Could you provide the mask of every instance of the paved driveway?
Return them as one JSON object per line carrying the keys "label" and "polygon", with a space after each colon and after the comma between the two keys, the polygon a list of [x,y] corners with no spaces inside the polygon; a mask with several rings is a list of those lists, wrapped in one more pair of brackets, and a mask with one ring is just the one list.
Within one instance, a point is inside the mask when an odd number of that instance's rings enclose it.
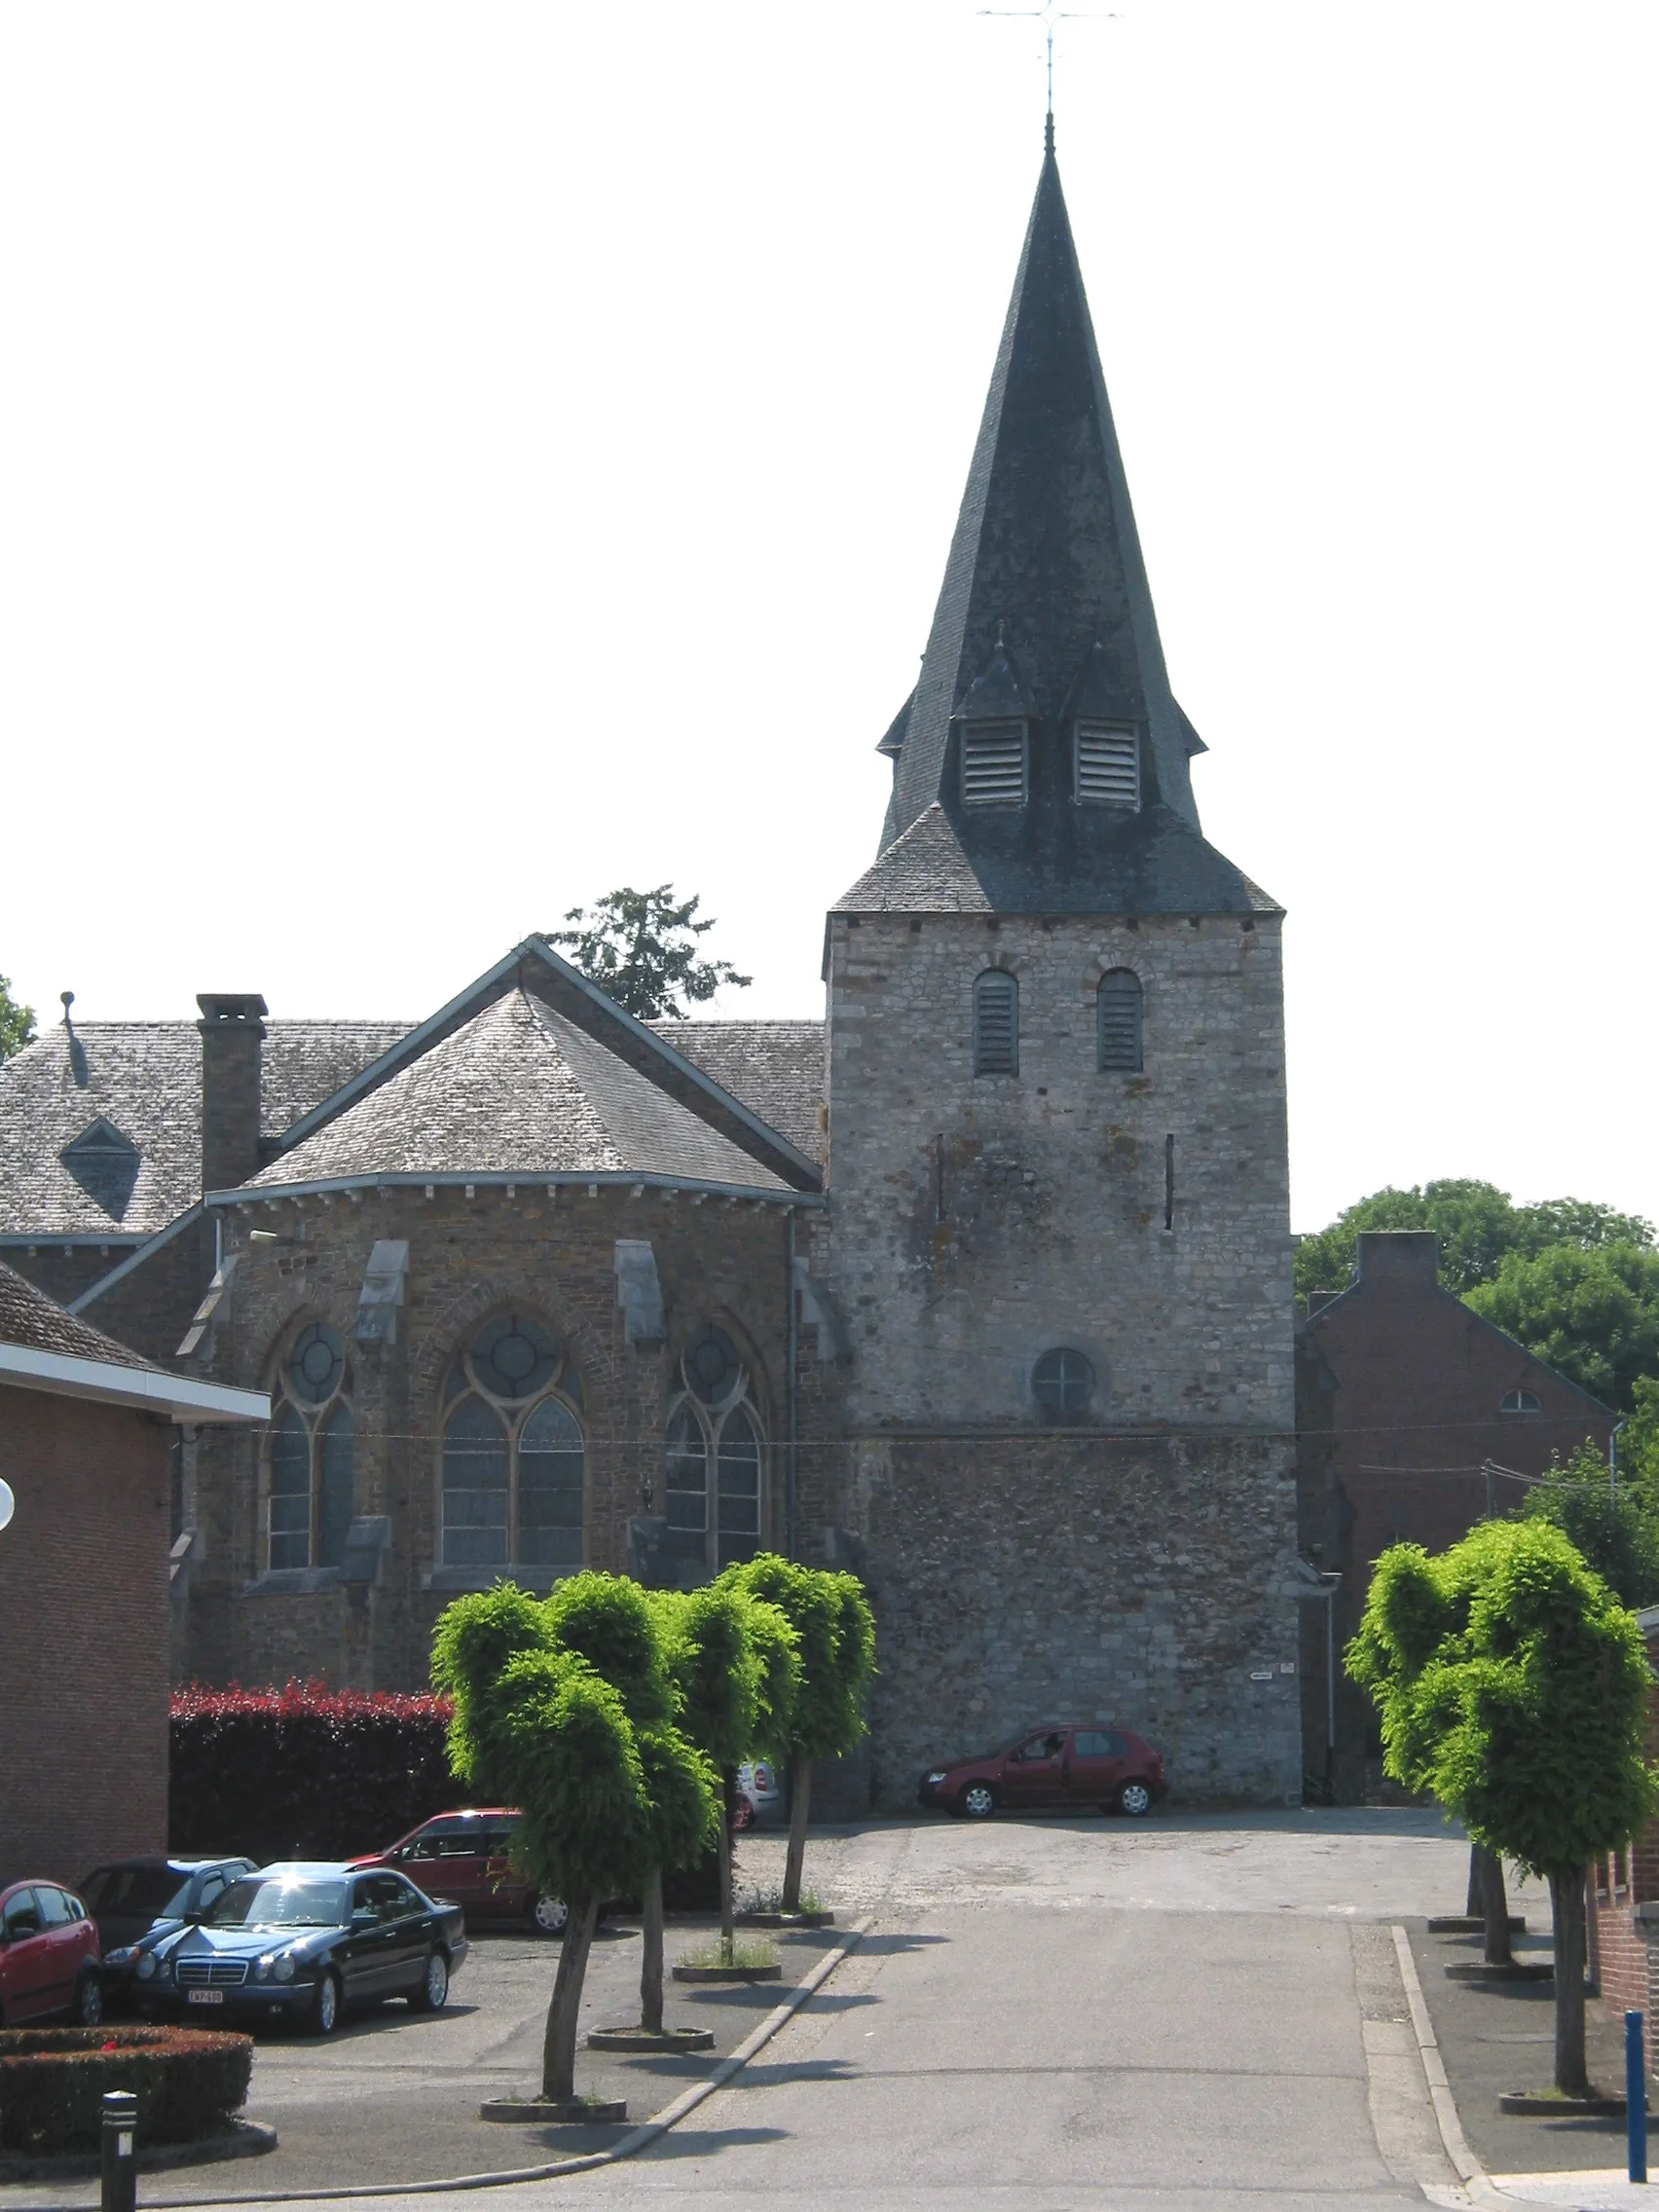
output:
{"label": "paved driveway", "polygon": [[[1431,1815],[1307,1812],[1243,1817],[893,1823],[814,1835],[807,1878],[845,1918],[870,1914],[873,1930],[825,1991],[741,2075],[650,2150],[622,2165],[467,2202],[564,2212],[728,2211],[733,2201],[851,2212],[1215,2212],[1416,2206],[1450,2184],[1415,2054],[1387,1923],[1462,1906],[1467,1852]],[[293,2094],[350,2098],[369,2090],[328,2071],[369,2039],[320,2059],[294,2052]],[[468,2092],[504,2064],[521,2071],[526,2049],[459,2021],[441,2033],[480,2039],[464,2074]],[[782,1839],[762,1836],[744,1843],[745,1875],[763,1890],[781,1873]],[[597,1972],[612,1982],[638,1945],[619,1937]],[[220,2188],[257,2187],[258,2167],[219,2170]],[[349,2114],[342,2110],[339,2180],[351,2179]],[[539,2006],[547,1955],[531,1952],[526,1972]],[[535,2034],[528,1977],[523,2037]],[[500,2153],[493,2130],[476,2163]],[[431,2198],[387,2201],[430,2212]]]}

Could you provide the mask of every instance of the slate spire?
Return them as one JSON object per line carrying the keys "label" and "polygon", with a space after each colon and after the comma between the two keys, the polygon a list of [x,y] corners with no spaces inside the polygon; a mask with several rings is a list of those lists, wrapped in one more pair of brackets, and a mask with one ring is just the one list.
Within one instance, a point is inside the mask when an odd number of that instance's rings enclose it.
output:
{"label": "slate spire", "polygon": [[[1080,830],[1088,842],[1123,830],[1123,824],[1062,825],[1057,811],[1065,794],[1061,756],[1071,744],[1068,716],[1105,713],[1138,724],[1143,732],[1148,804],[1191,831],[1198,829],[1187,761],[1202,746],[1172,697],[1053,148],[1051,116],[1041,173],[943,581],[916,691],[883,745],[897,752],[894,794],[883,837],[884,849],[938,801],[954,817],[951,731],[1002,653],[1018,671],[1032,719],[1032,816],[1021,834],[1012,823],[983,825],[999,847],[1028,834],[1047,847],[1048,874]],[[957,820],[963,842],[978,841],[978,825]],[[1037,816],[1052,814],[1047,836]]]}

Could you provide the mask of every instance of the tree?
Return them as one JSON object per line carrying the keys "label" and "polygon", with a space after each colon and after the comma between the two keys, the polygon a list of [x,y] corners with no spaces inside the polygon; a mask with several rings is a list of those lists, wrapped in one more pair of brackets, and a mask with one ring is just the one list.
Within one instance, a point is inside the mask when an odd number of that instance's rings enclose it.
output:
{"label": "tree", "polygon": [[862,1586],[854,1575],[805,1567],[769,1553],[728,1569],[721,1578],[777,1606],[798,1638],[800,1676],[787,1726],[787,1747],[792,1765],[792,1814],[783,1899],[784,1910],[798,1911],[814,1759],[850,1753],[866,1732],[864,1702],[874,1668],[875,1623]]}
{"label": "tree", "polygon": [[0,976],[0,1063],[35,1039],[34,1010],[16,1001],[11,994],[12,988],[8,978]]}
{"label": "tree", "polygon": [[548,933],[548,942],[569,948],[575,966],[641,1021],[682,1016],[690,1004],[705,1004],[724,984],[747,988],[752,980],[726,962],[701,958],[696,941],[716,926],[713,918],[697,920],[698,897],[676,903],[669,883],[643,892],[624,887],[607,894],[590,909],[570,909],[564,919],[574,927]]}
{"label": "tree", "polygon": [[1659,1370],[1659,1252],[1646,1245],[1624,1242],[1603,1245],[1549,1245],[1532,1257],[1512,1253],[1502,1264],[1493,1281],[1469,1291],[1466,1301],[1475,1310],[1523,1344],[1527,1349],[1615,1409],[1625,1411],[1633,1405],[1636,1380]]}
{"label": "tree", "polygon": [[1560,1530],[1627,1607],[1635,1609],[1659,1603],[1659,1527],[1650,1491],[1625,1483],[1615,1492],[1610,1485],[1608,1467],[1594,1443],[1585,1443],[1568,1460],[1553,1465],[1546,1480],[1529,1492],[1519,1516],[1541,1520]]}
{"label": "tree", "polygon": [[693,1853],[707,1829],[713,1789],[706,1766],[672,1722],[675,1702],[651,1607],[644,1592],[623,1578],[590,1573],[570,1577],[545,1604],[507,1584],[458,1599],[441,1614],[434,1633],[432,1679],[454,1702],[449,1752],[457,1776],[521,1810],[514,1853],[528,1878],[563,1896],[570,1911],[544,2034],[542,2096],[559,2103],[572,2100],[575,2041],[582,1987],[600,1907],[605,1899],[643,1888],[668,1856]]}
{"label": "tree", "polygon": [[[1463,1823],[1472,1840],[1549,1880],[1555,1961],[1555,2083],[1562,2094],[1589,2095],[1584,2053],[1584,1880],[1590,1861],[1628,1842],[1659,1800],[1659,1780],[1641,1759],[1641,1733],[1649,1677],[1642,1639],[1633,1617],[1557,1528],[1537,1519],[1484,1524],[1435,1560],[1412,1546],[1394,1546],[1378,1560],[1362,1624],[1346,1656],[1349,1672],[1372,1695],[1382,1717],[1385,1770],[1412,1788],[1426,1788]],[[1563,1787],[1562,1748],[1571,1746],[1570,1787]]]}
{"label": "tree", "polygon": [[1654,1226],[1641,1217],[1622,1214],[1600,1203],[1566,1198],[1519,1207],[1493,1184],[1472,1179],[1444,1179],[1404,1190],[1390,1187],[1354,1202],[1323,1231],[1300,1238],[1294,1260],[1297,1295],[1346,1287],[1353,1269],[1357,1235],[1362,1231],[1433,1231],[1440,1239],[1440,1278],[1444,1287],[1461,1295],[1494,1279],[1505,1260],[1515,1253],[1530,1259],[1554,1244],[1567,1244],[1582,1249],[1617,1243],[1653,1244]]}

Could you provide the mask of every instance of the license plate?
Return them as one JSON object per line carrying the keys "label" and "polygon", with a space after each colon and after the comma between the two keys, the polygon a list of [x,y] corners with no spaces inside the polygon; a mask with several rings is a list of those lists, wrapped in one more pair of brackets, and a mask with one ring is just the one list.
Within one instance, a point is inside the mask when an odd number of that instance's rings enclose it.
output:
{"label": "license plate", "polygon": [[198,1988],[190,1990],[187,1994],[189,2003],[193,2005],[203,2005],[216,2006],[223,2005],[226,1996],[222,1989],[210,1988]]}

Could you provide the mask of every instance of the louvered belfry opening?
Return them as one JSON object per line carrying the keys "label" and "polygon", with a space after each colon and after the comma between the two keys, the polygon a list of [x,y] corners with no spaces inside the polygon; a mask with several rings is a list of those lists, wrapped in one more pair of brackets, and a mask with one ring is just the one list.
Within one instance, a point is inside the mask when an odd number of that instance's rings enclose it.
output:
{"label": "louvered belfry opening", "polygon": [[1025,804],[1027,793],[1027,725],[1022,719],[965,721],[961,735],[961,787],[963,806],[971,808],[1019,808]]}
{"label": "louvered belfry opening", "polygon": [[1078,721],[1075,734],[1075,792],[1078,804],[1110,806],[1137,812],[1141,804],[1139,734],[1132,726]]}
{"label": "louvered belfry opening", "polygon": [[1143,1056],[1142,1038],[1143,992],[1139,978],[1129,970],[1112,970],[1102,978],[1097,991],[1097,1068],[1102,1072],[1141,1072]]}
{"label": "louvered belfry opening", "polygon": [[1002,971],[986,971],[976,979],[974,998],[974,1073],[979,1075],[1017,1074],[1018,1026],[1017,1015],[1017,985],[1014,977]]}

